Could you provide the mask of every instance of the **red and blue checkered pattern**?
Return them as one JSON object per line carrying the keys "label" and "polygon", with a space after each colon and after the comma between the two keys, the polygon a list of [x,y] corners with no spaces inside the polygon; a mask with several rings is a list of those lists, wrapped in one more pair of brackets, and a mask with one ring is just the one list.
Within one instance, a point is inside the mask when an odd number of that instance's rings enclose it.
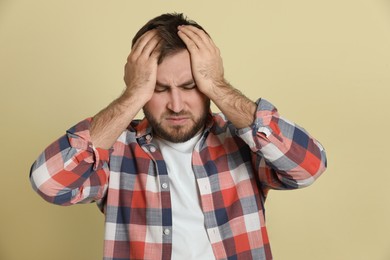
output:
{"label": "red and blue checkered pattern", "polygon": [[[272,259],[270,247],[264,219],[264,203],[269,189],[295,189],[310,185],[326,169],[326,159],[325,152],[321,145],[302,128],[280,117],[275,107],[266,100],[262,99],[257,102],[256,118],[252,126],[244,129],[237,129],[221,114],[210,115],[207,127],[194,150],[192,160],[205,219],[205,225],[216,259]],[[87,119],[68,130],[66,134],[48,147],[39,157],[33,165],[31,171],[31,181],[34,188],[46,201],[61,205],[96,202],[106,216],[105,229],[104,259],[170,259],[174,234],[172,230],[172,214],[168,173],[162,155],[153,143],[152,130],[146,120],[132,122],[128,129],[124,131],[110,150],[95,149],[90,141],[89,130],[91,119]]]}

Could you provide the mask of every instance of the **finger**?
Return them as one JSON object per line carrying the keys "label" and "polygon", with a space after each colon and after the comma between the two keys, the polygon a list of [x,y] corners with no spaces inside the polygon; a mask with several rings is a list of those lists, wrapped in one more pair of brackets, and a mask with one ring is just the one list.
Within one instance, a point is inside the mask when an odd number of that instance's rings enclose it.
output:
{"label": "finger", "polygon": [[154,48],[150,55],[150,58],[155,60],[156,62],[160,56],[161,52],[162,42],[161,38],[158,43]]}
{"label": "finger", "polygon": [[191,44],[190,42],[192,41],[196,46],[199,49],[204,48],[204,44],[203,40],[200,36],[196,34],[197,33],[190,30],[190,29],[185,26],[181,26],[179,27],[179,31],[182,35],[183,34],[188,38],[187,42]]}
{"label": "finger", "polygon": [[131,55],[139,56],[142,52],[149,41],[157,35],[157,30],[150,30],[145,33],[138,39],[134,45],[130,54]]}
{"label": "finger", "polygon": [[158,45],[160,44],[161,40],[159,36],[157,35],[156,35],[148,41],[145,45],[143,49],[140,54],[140,56],[142,56],[146,58],[149,58]]}
{"label": "finger", "polygon": [[199,28],[192,25],[183,25],[179,28],[190,31],[202,38],[202,39],[206,41],[211,39],[209,35],[202,29]]}
{"label": "finger", "polygon": [[192,40],[194,41],[198,48],[206,48],[210,49],[211,48],[215,48],[215,46],[213,42],[209,36],[201,29],[198,28],[194,26],[188,25],[190,26],[180,26],[179,29],[180,30],[185,34]]}
{"label": "finger", "polygon": [[198,47],[194,41],[186,34],[181,30],[179,30],[178,33],[178,35],[185,44],[188,50],[192,53],[196,51],[198,51]]}

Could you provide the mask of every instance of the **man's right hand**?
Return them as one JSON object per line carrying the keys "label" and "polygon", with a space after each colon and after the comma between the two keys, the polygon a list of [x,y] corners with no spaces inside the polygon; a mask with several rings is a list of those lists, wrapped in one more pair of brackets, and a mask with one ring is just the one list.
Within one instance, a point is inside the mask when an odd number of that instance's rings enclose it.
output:
{"label": "man's right hand", "polygon": [[133,47],[131,52],[128,57],[125,67],[124,80],[126,84],[126,88],[122,95],[101,111],[93,118],[90,131],[91,140],[94,146],[105,149],[109,149],[115,142],[119,136],[127,127],[141,109],[151,98],[154,92],[157,78],[157,69],[160,52],[159,38],[156,30],[152,30],[147,32],[137,40]]}
{"label": "man's right hand", "polygon": [[141,36],[134,45],[131,52],[128,56],[126,66],[125,64],[124,80],[127,86],[124,94],[132,96],[135,95],[146,103],[152,96],[155,88],[156,82],[157,68],[158,64],[157,64],[160,53],[159,38],[156,30],[150,30]]}

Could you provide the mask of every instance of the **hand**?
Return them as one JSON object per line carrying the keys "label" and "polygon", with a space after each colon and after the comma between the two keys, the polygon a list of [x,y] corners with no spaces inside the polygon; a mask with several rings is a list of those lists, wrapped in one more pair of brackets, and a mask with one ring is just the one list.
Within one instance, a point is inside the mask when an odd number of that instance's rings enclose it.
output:
{"label": "hand", "polygon": [[222,59],[219,50],[209,36],[202,30],[192,26],[178,26],[178,34],[185,44],[190,54],[191,60],[191,65],[193,76],[199,90],[213,101],[213,102],[221,111],[238,129],[250,126],[253,122],[256,109],[255,103],[248,99],[226,81],[224,77],[224,72]]}
{"label": "hand", "polygon": [[159,44],[160,40],[156,30],[150,30],[140,37],[134,45],[131,52],[128,57],[125,67],[124,80],[127,87],[124,94],[135,95],[139,98],[144,99],[145,103],[152,97],[156,83],[158,60],[160,52]]}
{"label": "hand", "polygon": [[219,49],[217,47],[209,36],[204,31],[193,26],[183,25],[178,27],[178,34],[185,44],[190,54],[191,60],[191,64],[193,76],[199,90],[209,97],[212,92],[216,93],[218,86],[225,83],[223,64]]}
{"label": "hand", "polygon": [[90,134],[91,140],[95,147],[99,147],[104,149],[108,149],[112,147],[121,133],[125,130],[136,115],[149,100],[153,96],[157,75],[157,63],[160,52],[160,48],[159,44],[160,40],[155,29],[147,32],[138,39],[128,57],[125,67],[124,80],[127,86],[123,94],[108,106],[95,115],[91,123]]}

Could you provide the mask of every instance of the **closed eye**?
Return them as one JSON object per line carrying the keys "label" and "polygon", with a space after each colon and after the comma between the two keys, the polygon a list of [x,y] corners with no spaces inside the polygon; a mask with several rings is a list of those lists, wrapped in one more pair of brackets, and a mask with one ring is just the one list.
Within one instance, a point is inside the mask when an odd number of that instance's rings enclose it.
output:
{"label": "closed eye", "polygon": [[156,86],[154,92],[160,93],[163,92],[167,91],[169,88],[170,87],[164,86]]}
{"label": "closed eye", "polygon": [[196,88],[197,87],[195,83],[190,83],[192,84],[189,84],[182,86],[182,89],[187,90],[191,90]]}
{"label": "closed eye", "polygon": [[[191,78],[191,80],[184,83],[176,87],[183,89],[184,90],[191,90],[196,88],[197,86],[193,80]],[[157,82],[157,83],[154,90],[155,93],[160,93],[164,92],[169,91],[171,87],[168,85],[162,84],[159,82]]]}

